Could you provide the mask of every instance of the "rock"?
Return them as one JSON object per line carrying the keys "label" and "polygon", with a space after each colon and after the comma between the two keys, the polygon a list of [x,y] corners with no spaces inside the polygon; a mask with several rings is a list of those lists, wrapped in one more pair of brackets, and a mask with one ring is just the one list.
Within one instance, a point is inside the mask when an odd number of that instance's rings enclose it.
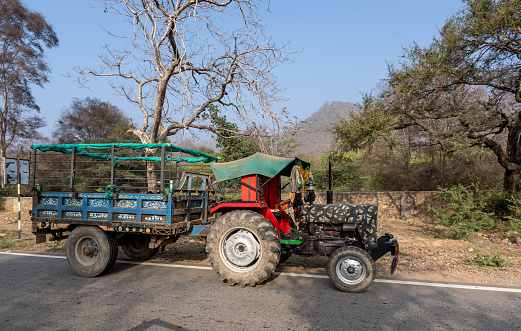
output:
{"label": "rock", "polygon": [[509,242],[509,240],[508,239],[504,239],[500,242],[503,244],[508,244]]}
{"label": "rock", "polygon": [[474,249],[472,248],[468,248],[469,253],[470,252],[474,251]]}
{"label": "rock", "polygon": [[521,245],[521,237],[517,236],[515,239],[515,243],[519,245]]}

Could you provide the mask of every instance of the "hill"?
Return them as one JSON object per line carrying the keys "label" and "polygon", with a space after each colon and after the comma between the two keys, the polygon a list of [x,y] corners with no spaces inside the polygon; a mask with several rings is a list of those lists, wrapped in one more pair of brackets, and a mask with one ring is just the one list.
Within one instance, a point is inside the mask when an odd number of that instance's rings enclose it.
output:
{"label": "hill", "polygon": [[[338,122],[342,119],[347,119],[350,111],[358,109],[356,105],[349,102],[334,101],[332,102],[326,102],[315,112],[309,117],[299,123],[297,132],[291,131],[288,135],[294,132],[294,137],[298,144],[294,151],[289,155],[296,156],[317,157],[334,148],[334,139],[332,133],[328,131],[334,123]],[[187,138],[181,137],[176,140],[171,140],[175,145],[187,148],[198,149],[201,145],[212,149],[218,151],[214,137],[209,135],[201,135],[198,140],[193,137]]]}
{"label": "hill", "polygon": [[334,148],[334,139],[332,134],[329,130],[333,124],[343,119],[347,119],[349,111],[356,110],[357,106],[348,102],[332,101],[334,102],[327,102],[314,113],[300,124],[300,129],[296,132],[294,136],[299,145],[292,154],[302,156],[314,157],[319,156]]}

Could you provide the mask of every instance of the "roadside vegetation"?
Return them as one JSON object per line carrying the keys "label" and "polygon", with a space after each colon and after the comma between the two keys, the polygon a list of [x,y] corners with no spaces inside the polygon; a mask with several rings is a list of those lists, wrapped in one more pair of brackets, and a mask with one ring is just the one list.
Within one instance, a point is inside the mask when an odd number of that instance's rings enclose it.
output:
{"label": "roadside vegetation", "polygon": [[429,205],[427,211],[429,216],[437,224],[442,228],[435,234],[442,238],[469,239],[475,231],[496,229],[510,234],[513,236],[519,236],[521,227],[521,194],[512,192],[492,190],[481,190],[477,181],[468,186],[460,184],[454,186],[447,189],[441,188],[437,190],[438,203]]}
{"label": "roadside vegetation", "polygon": [[500,267],[504,267],[514,265],[514,263],[504,259],[499,252],[494,253],[491,255],[487,254],[483,254],[479,252],[477,252],[475,257],[471,259],[465,259],[463,263],[470,265],[475,265],[487,267],[488,266]]}

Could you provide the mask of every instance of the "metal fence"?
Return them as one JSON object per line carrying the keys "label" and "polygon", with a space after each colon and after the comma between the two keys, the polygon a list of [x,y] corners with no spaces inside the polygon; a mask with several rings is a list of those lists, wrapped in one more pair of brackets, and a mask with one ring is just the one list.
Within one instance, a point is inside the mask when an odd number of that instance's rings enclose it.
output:
{"label": "metal fence", "polygon": [[166,152],[164,148],[159,150],[161,154],[160,162],[141,160],[124,160],[120,158],[142,157],[146,155],[145,150],[113,149],[101,152],[97,149],[95,153],[104,155],[104,158],[96,159],[86,158],[76,154],[74,148],[72,154],[64,154],[50,151],[46,152],[34,150],[31,157],[32,169],[32,186],[45,191],[96,192],[104,192],[109,189],[121,193],[164,193],[166,189],[171,191],[178,187],[183,172],[211,175],[211,168],[209,164],[201,163],[192,163],[173,161],[177,158],[187,157],[183,153],[175,152]]}

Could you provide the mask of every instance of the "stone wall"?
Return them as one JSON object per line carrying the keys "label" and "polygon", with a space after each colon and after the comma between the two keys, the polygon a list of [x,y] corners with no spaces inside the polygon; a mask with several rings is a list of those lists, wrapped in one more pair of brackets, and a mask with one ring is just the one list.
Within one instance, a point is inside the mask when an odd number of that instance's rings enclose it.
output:
{"label": "stone wall", "polygon": [[[348,204],[361,204],[370,203],[379,205],[379,217],[391,217],[405,219],[424,216],[426,213],[428,204],[435,205],[439,203],[435,191],[392,191],[390,192],[335,192],[333,195],[333,203]],[[315,203],[326,203],[326,193],[317,193],[317,198]]]}
{"label": "stone wall", "polygon": [[[432,191],[394,191],[392,192],[335,192],[333,196],[333,203],[351,203],[356,204],[371,203],[379,205],[379,217],[393,217],[402,219],[406,219],[425,215],[428,204],[437,204],[438,200],[435,197],[436,192]],[[10,197],[6,197],[4,201],[4,210],[8,212],[17,212],[17,198]],[[22,211],[27,212],[32,208],[32,198],[25,197],[21,199],[21,207]],[[317,197],[315,203],[326,203],[326,193],[317,193]]]}

